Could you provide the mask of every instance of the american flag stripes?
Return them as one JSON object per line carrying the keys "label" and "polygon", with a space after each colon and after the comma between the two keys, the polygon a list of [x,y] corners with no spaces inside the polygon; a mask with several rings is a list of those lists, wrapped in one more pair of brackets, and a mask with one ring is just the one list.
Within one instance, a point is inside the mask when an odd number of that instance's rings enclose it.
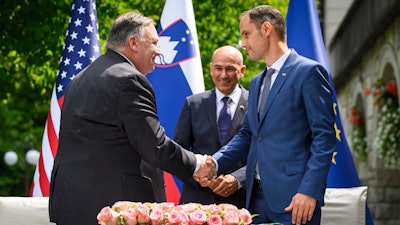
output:
{"label": "american flag stripes", "polygon": [[61,109],[63,102],[65,92],[71,80],[83,69],[101,55],[98,28],[96,8],[96,4],[95,0],[75,0],[72,9],[61,57],[59,68],[57,72],[56,81],[53,89],[50,106],[47,119],[45,126],[39,160],[36,168],[30,193],[31,196],[36,197],[49,196],[50,179],[54,160],[56,155],[58,146],[58,136],[60,123]]}

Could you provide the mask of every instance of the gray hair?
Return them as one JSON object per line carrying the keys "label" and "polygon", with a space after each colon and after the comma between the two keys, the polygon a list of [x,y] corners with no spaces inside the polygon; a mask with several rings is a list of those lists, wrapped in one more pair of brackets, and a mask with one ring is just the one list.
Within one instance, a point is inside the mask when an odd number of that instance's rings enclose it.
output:
{"label": "gray hair", "polygon": [[254,23],[258,29],[260,29],[262,24],[267,21],[271,23],[275,28],[281,40],[285,40],[286,38],[286,22],[281,12],[273,7],[269,5],[260,5],[242,13],[241,18],[246,15],[248,14],[250,19],[250,22]]}
{"label": "gray hair", "polygon": [[109,31],[106,44],[107,49],[121,48],[125,46],[127,42],[129,37],[136,36],[140,39],[144,38],[143,37],[143,33],[144,27],[150,25],[154,25],[154,21],[152,19],[135,12],[129,12],[120,15],[117,17]]}

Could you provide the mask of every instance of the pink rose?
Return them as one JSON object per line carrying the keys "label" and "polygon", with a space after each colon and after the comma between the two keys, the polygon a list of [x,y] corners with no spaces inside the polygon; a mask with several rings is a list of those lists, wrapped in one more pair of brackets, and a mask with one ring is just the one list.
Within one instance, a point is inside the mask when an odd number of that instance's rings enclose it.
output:
{"label": "pink rose", "polygon": [[179,211],[178,211],[174,209],[172,209],[168,215],[167,218],[167,223],[171,225],[178,224],[179,224],[180,220],[180,215]]}
{"label": "pink rose", "polygon": [[189,225],[189,217],[185,212],[181,211],[179,213],[179,217],[180,225]]}
{"label": "pink rose", "polygon": [[225,203],[223,204],[218,205],[225,210],[232,210],[236,211],[239,209],[234,205]]}
{"label": "pink rose", "polygon": [[160,203],[161,210],[162,208],[164,211],[168,211],[175,207],[175,203],[173,202],[164,202]]}
{"label": "pink rose", "polygon": [[153,225],[161,225],[163,221],[163,210],[159,208],[154,208],[151,212],[149,217],[150,217],[152,224]]}
{"label": "pink rose", "polygon": [[138,216],[138,223],[149,223],[151,221],[149,215],[150,212],[149,207],[144,204],[138,204],[135,209]]}
{"label": "pink rose", "polygon": [[137,214],[135,210],[136,209],[130,208],[132,209],[126,209],[120,212],[121,215],[123,215],[125,223],[125,225],[136,225],[138,221],[137,220]]}
{"label": "pink rose", "polygon": [[200,205],[200,210],[202,210],[206,212],[211,212],[212,210],[211,209],[213,205],[214,205],[216,204],[211,204],[209,205]]}
{"label": "pink rose", "polygon": [[183,211],[183,205],[175,205],[177,206],[173,207],[173,210],[179,211],[177,212]]}
{"label": "pink rose", "polygon": [[231,225],[238,224],[239,220],[239,215],[238,217],[237,211],[229,210],[227,211],[225,211],[224,221],[226,224]]}
{"label": "pink rose", "polygon": [[102,225],[115,225],[117,224],[118,216],[119,218],[119,213],[118,213],[113,210],[108,206],[106,207],[105,207],[98,213],[97,218],[99,224]]}
{"label": "pink rose", "polygon": [[129,208],[130,205],[132,205],[132,202],[128,201],[117,201],[117,203],[116,201],[112,207],[115,208],[113,207],[120,208],[122,211],[122,209],[126,209]]}
{"label": "pink rose", "polygon": [[207,225],[222,225],[223,223],[222,218],[218,215],[210,215],[208,219],[207,220]]}
{"label": "pink rose", "polygon": [[193,225],[201,225],[205,223],[207,218],[205,212],[201,210],[195,210],[189,214],[189,223]]}
{"label": "pink rose", "polygon": [[200,204],[196,203],[190,203],[182,205],[182,210],[187,213],[189,214],[195,210],[199,208]]}
{"label": "pink rose", "polygon": [[238,215],[241,221],[245,224],[250,224],[252,221],[252,217],[250,213],[247,209],[246,209],[243,208],[238,211]]}
{"label": "pink rose", "polygon": [[221,205],[211,204],[209,209],[209,213],[210,212],[214,214],[220,214],[222,213],[222,209]]}

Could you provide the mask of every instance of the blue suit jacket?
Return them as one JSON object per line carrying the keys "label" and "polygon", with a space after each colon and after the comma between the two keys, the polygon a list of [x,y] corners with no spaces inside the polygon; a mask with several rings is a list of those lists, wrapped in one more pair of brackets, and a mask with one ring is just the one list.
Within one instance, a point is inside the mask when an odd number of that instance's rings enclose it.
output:
{"label": "blue suit jacket", "polygon": [[[219,173],[223,173],[231,164],[247,156],[246,189],[252,191],[255,167],[258,159],[261,181],[265,198],[271,209],[277,213],[283,213],[285,208],[289,205],[293,196],[298,192],[303,193],[316,198],[318,207],[323,205],[327,174],[329,170],[332,154],[336,145],[334,123],[333,100],[328,74],[324,67],[316,62],[300,56],[293,49],[289,56],[279,72],[269,94],[263,113],[258,117],[257,107],[262,77],[262,73],[255,76],[250,83],[248,110],[241,131],[231,140],[232,141],[213,156],[218,160]],[[246,206],[249,206],[251,191],[248,191],[246,197]]]}

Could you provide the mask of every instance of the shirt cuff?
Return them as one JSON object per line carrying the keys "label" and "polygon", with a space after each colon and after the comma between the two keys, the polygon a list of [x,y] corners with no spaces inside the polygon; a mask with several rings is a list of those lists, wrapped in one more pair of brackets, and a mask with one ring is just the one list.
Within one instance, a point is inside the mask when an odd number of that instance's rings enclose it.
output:
{"label": "shirt cuff", "polygon": [[[199,169],[201,164],[201,160],[203,156],[204,155],[196,154],[195,153],[196,159],[196,165],[195,170],[193,176]],[[218,163],[214,157],[211,157],[216,166],[216,171],[218,171]],[[212,177],[214,178],[218,177],[216,176]]]}
{"label": "shirt cuff", "polygon": [[201,159],[202,155],[197,154],[195,155],[196,157],[196,165],[194,173],[195,173],[199,170],[201,162]]}

